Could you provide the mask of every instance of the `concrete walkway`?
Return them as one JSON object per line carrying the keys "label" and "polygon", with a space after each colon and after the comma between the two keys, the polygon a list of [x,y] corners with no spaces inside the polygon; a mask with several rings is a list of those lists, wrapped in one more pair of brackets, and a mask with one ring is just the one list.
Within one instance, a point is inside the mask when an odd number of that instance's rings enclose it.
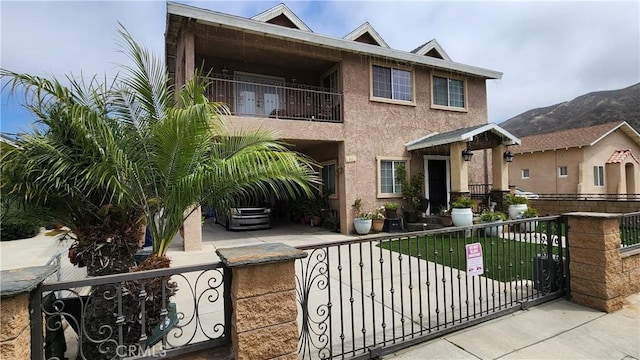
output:
{"label": "concrete walkway", "polygon": [[640,359],[640,294],[634,294],[627,298],[623,309],[609,314],[581,306],[563,299],[557,300],[506,316],[404,350],[385,358],[394,359],[630,359]]}

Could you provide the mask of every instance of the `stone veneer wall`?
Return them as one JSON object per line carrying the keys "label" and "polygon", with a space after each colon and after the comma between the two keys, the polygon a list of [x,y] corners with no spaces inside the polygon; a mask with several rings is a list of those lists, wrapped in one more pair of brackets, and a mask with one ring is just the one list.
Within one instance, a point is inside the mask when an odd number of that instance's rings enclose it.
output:
{"label": "stone veneer wall", "polygon": [[640,249],[630,250],[621,250],[621,241],[617,214],[591,213],[567,213],[569,229],[568,237],[570,260],[569,265],[571,298],[574,302],[603,311],[610,312],[620,309],[626,296],[640,291]]}
{"label": "stone veneer wall", "polygon": [[611,200],[562,200],[540,199],[529,199],[529,206],[536,208],[540,214],[558,215],[571,212],[587,212],[610,213],[627,213],[640,211],[640,200],[619,201]]}
{"label": "stone veneer wall", "polygon": [[11,297],[1,299],[2,305],[0,311],[1,316],[0,335],[0,356],[4,359],[29,359],[31,354],[30,349],[30,332],[29,328],[30,324],[29,311],[28,309],[29,301],[27,292]]}

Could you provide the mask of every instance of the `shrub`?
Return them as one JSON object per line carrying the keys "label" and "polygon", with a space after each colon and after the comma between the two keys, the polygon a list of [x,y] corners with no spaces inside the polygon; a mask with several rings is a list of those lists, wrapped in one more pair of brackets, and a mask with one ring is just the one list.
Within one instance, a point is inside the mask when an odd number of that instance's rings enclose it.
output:
{"label": "shrub", "polygon": [[536,209],[534,208],[528,207],[523,213],[522,217],[525,218],[533,218],[538,217],[538,213]]}
{"label": "shrub", "polygon": [[479,216],[480,221],[486,222],[503,221],[507,219],[507,217],[504,213],[497,211],[499,212],[484,212]]}
{"label": "shrub", "polygon": [[461,196],[451,203],[451,207],[460,209],[461,208],[469,208],[473,207],[476,203],[476,201],[466,196]]}
{"label": "shrub", "polygon": [[528,202],[527,198],[520,196],[518,196],[514,194],[509,193],[504,195],[504,202],[508,205],[514,205],[527,204]]}
{"label": "shrub", "polygon": [[399,206],[399,204],[394,202],[387,202],[384,204],[384,208],[387,210],[397,210]]}
{"label": "shrub", "polygon": [[41,226],[45,223],[37,217],[34,213],[24,208],[16,199],[11,196],[2,196],[2,199],[0,209],[0,241],[7,241],[19,239],[30,238],[38,234]]}

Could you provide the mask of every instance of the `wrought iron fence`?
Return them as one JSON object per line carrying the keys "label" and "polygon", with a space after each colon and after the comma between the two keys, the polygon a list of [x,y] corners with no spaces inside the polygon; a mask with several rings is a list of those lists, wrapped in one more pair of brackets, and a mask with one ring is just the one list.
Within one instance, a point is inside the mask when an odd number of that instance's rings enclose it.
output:
{"label": "wrought iron fence", "polygon": [[635,212],[633,213],[629,213],[622,215],[619,221],[620,225],[620,229],[621,247],[623,248],[636,247],[640,247],[640,212]]}
{"label": "wrought iron fence", "polygon": [[[297,287],[299,307],[299,355],[303,358],[364,358],[380,356],[417,343],[541,302],[564,295],[567,283],[568,255],[566,244],[566,225],[563,217],[545,217],[536,219],[520,220],[391,236],[382,236],[330,244],[299,247],[308,252],[309,256],[297,262]],[[482,251],[481,261],[477,263],[478,257],[467,256],[468,248]]]}
{"label": "wrought iron fence", "polygon": [[32,359],[132,359],[165,356],[172,356],[228,344],[230,337],[228,333],[230,324],[229,275],[220,263],[207,264],[137,272],[42,284],[32,292],[30,300],[31,316],[31,343]]}
{"label": "wrought iron fence", "polygon": [[586,193],[584,194],[535,194],[537,195],[536,199],[553,200],[602,200],[625,201],[640,201],[640,194],[612,194],[590,193]]}
{"label": "wrought iron fence", "polygon": [[232,115],[264,117],[280,119],[286,119],[327,122],[342,122],[342,94],[328,91],[324,88],[306,85],[294,84],[285,84],[274,80],[261,82],[240,80],[230,76],[216,74],[208,78],[209,85],[206,90],[207,97],[211,100],[227,104]]}

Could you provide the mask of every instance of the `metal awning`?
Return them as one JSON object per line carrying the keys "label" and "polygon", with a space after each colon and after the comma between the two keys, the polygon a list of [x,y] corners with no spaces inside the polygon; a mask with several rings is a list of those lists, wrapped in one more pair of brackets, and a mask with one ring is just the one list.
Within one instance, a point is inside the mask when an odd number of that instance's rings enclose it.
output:
{"label": "metal awning", "polygon": [[507,145],[519,145],[521,140],[498,125],[494,123],[487,123],[489,124],[478,125],[471,127],[459,129],[443,133],[433,133],[405,144],[408,151],[418,150],[428,148],[459,142],[465,142],[469,143],[468,149],[473,150],[486,149],[500,144]]}

